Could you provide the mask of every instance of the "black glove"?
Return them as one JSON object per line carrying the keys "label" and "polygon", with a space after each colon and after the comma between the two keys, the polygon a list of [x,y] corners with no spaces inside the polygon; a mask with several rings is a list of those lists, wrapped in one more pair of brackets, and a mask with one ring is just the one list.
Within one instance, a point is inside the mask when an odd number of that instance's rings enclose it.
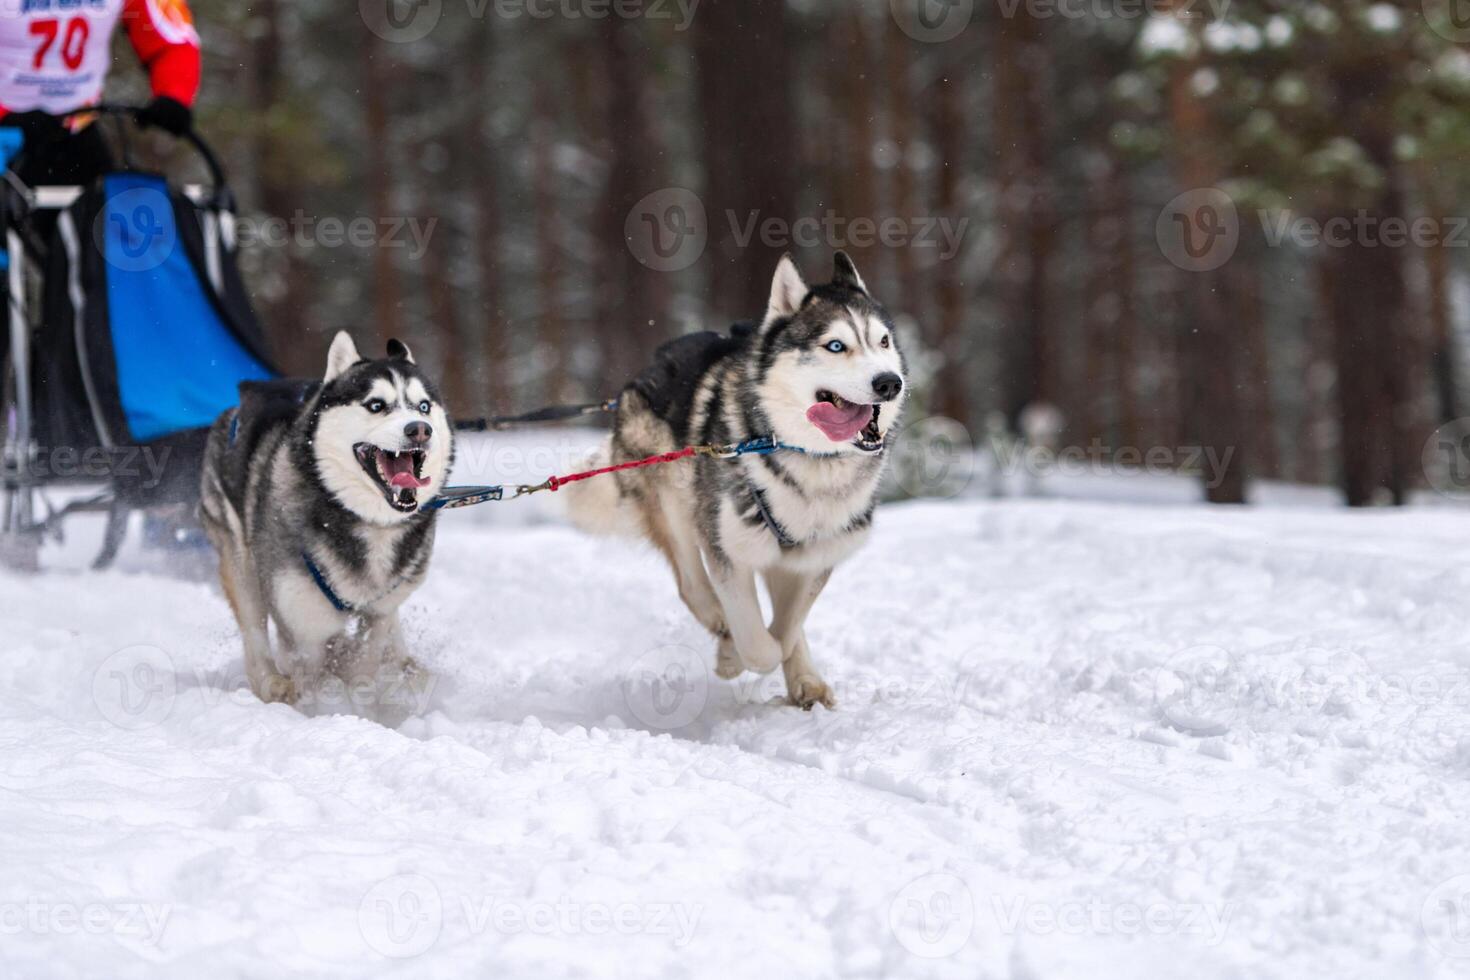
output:
{"label": "black glove", "polygon": [[157,127],[175,136],[181,136],[191,130],[193,118],[191,108],[167,96],[158,96],[146,107],[138,111],[136,118],[138,123],[145,128]]}
{"label": "black glove", "polygon": [[0,126],[20,129],[24,135],[26,144],[31,147],[48,144],[61,138],[67,133],[61,118],[39,110],[32,110],[23,112],[11,112],[0,118]]}

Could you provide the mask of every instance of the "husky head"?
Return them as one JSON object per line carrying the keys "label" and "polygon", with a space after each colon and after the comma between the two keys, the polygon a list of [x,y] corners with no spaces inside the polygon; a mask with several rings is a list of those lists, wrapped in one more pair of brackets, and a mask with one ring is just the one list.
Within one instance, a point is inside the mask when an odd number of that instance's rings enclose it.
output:
{"label": "husky head", "polygon": [[768,308],[757,339],[758,357],[754,381],[759,399],[779,440],[814,452],[866,454],[880,452],[907,396],[904,362],[890,315],[868,292],[850,257],[840,250],[835,254],[833,279],[825,285],[807,286],[788,253],[778,262]]}
{"label": "husky head", "polygon": [[418,512],[421,505],[433,499],[445,483],[452,456],[452,427],[434,385],[419,370],[407,345],[390,339],[384,360],[363,360],[346,331],[337,333],[329,351],[326,372],[317,403],[311,445],[316,469],[325,487],[342,505],[363,519],[383,526],[399,522]]}

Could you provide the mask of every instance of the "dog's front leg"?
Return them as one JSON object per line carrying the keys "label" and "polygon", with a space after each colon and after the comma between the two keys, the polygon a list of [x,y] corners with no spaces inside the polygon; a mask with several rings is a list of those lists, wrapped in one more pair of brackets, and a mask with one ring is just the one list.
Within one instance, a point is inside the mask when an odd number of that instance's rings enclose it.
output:
{"label": "dog's front leg", "polygon": [[814,575],[772,568],[765,575],[772,599],[773,617],[771,631],[783,649],[783,670],[789,697],[794,704],[807,711],[819,702],[829,709],[835,707],[835,698],[813,663],[804,632],[804,621],[830,577],[830,569]]}
{"label": "dog's front leg", "polygon": [[756,589],[754,573],[749,568],[739,568],[726,561],[713,562],[711,579],[737,652],[746,669],[762,674],[771,672],[783,659],[781,646],[766,628]]}

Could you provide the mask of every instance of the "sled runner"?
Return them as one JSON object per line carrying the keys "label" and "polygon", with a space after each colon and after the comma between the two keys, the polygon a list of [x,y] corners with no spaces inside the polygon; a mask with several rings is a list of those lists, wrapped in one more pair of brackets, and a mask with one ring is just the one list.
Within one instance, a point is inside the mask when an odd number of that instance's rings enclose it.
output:
{"label": "sled runner", "polygon": [[[3,430],[3,498],[0,502],[0,562],[32,568],[45,535],[60,535],[65,518],[79,512],[105,512],[109,520],[95,568],[110,565],[125,535],[130,512],[174,505],[183,513],[197,501],[200,466],[209,424],[236,401],[239,382],[276,376],[236,265],[233,198],[216,156],[202,138],[192,132],[185,135],[211,174],[211,188],[173,186],[164,176],[127,168],[106,174],[90,187],[25,187],[7,161],[1,207],[8,298],[0,379],[0,426]],[[53,508],[47,490],[91,490]],[[106,106],[89,110],[123,118],[137,112],[132,108]]]}

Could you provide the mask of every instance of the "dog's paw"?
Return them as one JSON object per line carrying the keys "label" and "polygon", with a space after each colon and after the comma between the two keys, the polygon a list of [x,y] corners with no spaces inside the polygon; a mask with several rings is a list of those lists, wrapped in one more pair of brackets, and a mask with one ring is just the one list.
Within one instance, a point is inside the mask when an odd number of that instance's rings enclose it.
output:
{"label": "dog's paw", "polygon": [[818,702],[829,710],[835,709],[835,698],[829,686],[817,676],[808,674],[793,678],[788,687],[788,694],[792,703],[809,712]]}
{"label": "dog's paw", "polygon": [[717,676],[724,679],[733,679],[739,676],[744,670],[743,664],[735,649],[733,642],[728,636],[720,639],[718,644],[715,671]]}
{"label": "dog's paw", "polygon": [[749,648],[740,648],[739,656],[745,668],[759,674],[766,674],[776,669],[783,661],[783,651],[780,644],[768,634],[756,635]]}
{"label": "dog's paw", "polygon": [[271,674],[260,683],[252,685],[258,698],[265,703],[281,703],[292,706],[297,704],[300,694],[293,680],[282,675]]}

